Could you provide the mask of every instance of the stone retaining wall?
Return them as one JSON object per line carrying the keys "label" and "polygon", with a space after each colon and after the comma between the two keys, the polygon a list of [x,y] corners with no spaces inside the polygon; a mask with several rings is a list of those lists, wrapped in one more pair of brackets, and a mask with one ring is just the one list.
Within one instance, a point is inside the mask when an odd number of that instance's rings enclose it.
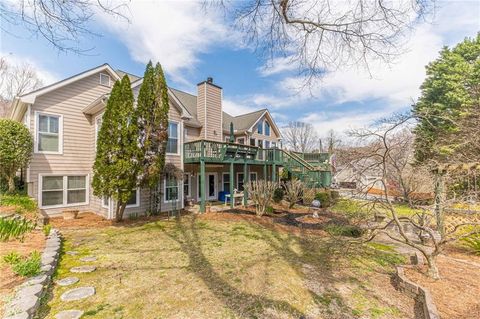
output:
{"label": "stone retaining wall", "polygon": [[5,315],[4,319],[30,319],[34,317],[40,305],[40,301],[46,292],[58,263],[61,246],[61,236],[58,230],[52,229],[46,241],[46,245],[41,257],[41,271],[39,275],[30,278],[21,285],[16,288],[14,298],[5,306]]}
{"label": "stone retaining wall", "polygon": [[[396,266],[396,276],[395,280],[397,287],[408,295],[413,298],[422,305],[423,313],[425,319],[440,319],[437,308],[434,303],[430,293],[428,289],[422,287],[414,283],[407,278],[404,273],[404,266]],[[411,259],[413,260],[417,260],[417,262],[420,257],[417,255]]]}

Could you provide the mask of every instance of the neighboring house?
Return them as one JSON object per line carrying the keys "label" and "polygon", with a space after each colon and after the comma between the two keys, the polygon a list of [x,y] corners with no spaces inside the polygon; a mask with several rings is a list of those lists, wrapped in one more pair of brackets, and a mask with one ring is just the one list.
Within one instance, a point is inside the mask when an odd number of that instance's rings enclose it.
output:
{"label": "neighboring house", "polygon": [[[265,178],[277,179],[277,171],[288,154],[276,149],[281,139],[279,130],[268,110],[264,109],[239,116],[232,116],[224,112],[222,106],[222,89],[210,78],[197,85],[197,96],[173,89],[169,89],[170,106],[169,115],[169,137],[167,148],[166,162],[173,164],[184,172],[184,180],[172,182],[163,182],[160,188],[162,192],[161,207],[163,211],[182,208],[186,199],[201,202],[204,210],[205,201],[218,199],[221,192],[229,193],[234,189],[242,190],[246,181]],[[118,80],[126,73],[113,70],[107,63],[53,84],[15,98],[10,111],[10,118],[23,122],[34,136],[34,151],[31,163],[24,173],[29,195],[37,199],[40,209],[48,215],[54,215],[66,209],[78,209],[82,211],[92,211],[113,219],[114,208],[111,199],[94,197],[91,185],[97,134],[101,125],[103,112],[114,81]],[[125,215],[145,212],[149,207],[149,190],[138,189],[127,205]],[[136,97],[143,79],[129,74],[133,92]],[[230,139],[230,123],[233,123],[234,143],[224,143]],[[168,181],[173,180],[167,174]]]}

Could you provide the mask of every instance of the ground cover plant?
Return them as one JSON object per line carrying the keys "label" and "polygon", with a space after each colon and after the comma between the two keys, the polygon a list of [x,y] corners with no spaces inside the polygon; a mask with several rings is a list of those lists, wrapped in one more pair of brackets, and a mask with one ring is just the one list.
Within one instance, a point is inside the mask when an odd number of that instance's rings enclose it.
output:
{"label": "ground cover plant", "polygon": [[[82,286],[95,285],[97,294],[87,299],[68,303],[68,308],[85,310],[89,318],[342,318],[411,318],[413,314],[413,301],[392,287],[390,280],[394,265],[405,262],[404,258],[387,248],[361,245],[347,251],[328,235],[324,237],[289,233],[270,228],[259,223],[267,217],[258,218],[252,215],[211,213],[200,217],[188,216],[168,221],[157,221],[144,224],[136,223],[98,228],[66,228],[61,231],[65,237],[64,250],[77,250],[79,255],[62,254],[56,279],[68,277],[70,268],[81,264],[78,258],[88,255],[98,256],[96,272],[78,275]],[[58,298],[68,287],[54,286],[43,303],[40,318],[51,318],[66,306]],[[228,215],[228,220],[216,219]]]}

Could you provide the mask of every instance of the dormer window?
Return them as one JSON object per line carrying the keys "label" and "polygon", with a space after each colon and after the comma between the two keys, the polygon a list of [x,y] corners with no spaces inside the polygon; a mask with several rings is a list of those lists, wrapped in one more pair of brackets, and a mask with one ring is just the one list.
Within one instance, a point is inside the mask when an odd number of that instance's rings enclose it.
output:
{"label": "dormer window", "polygon": [[100,73],[100,84],[106,86],[110,87],[111,85],[110,77],[109,75],[104,73]]}

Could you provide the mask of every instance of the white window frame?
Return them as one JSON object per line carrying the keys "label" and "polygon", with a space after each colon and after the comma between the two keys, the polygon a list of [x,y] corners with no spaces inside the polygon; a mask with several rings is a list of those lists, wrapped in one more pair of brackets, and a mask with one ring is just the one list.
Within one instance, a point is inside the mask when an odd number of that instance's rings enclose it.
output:
{"label": "white window frame", "polygon": [[[105,198],[105,196],[103,196],[99,199],[101,199],[101,206],[102,208],[106,208],[109,209],[110,207],[110,202],[111,202],[110,198]],[[105,205],[104,200],[107,199],[108,203],[109,204]]]}
{"label": "white window frame", "polygon": [[[264,126],[263,120],[261,123],[260,121],[257,125],[257,134],[263,135],[264,133],[264,129],[263,124]],[[259,132],[259,129],[261,129],[261,132]]]}
{"label": "white window frame", "polygon": [[[235,185],[236,183],[236,188],[239,192],[240,190],[239,183],[240,179],[239,178],[240,174],[242,175],[245,173],[241,172],[237,172],[236,175],[237,179]],[[243,186],[245,183],[245,176],[243,179]]]}
{"label": "white window frame", "polygon": [[[111,78],[109,74],[104,73],[100,73],[99,76],[99,84],[103,86],[111,87]],[[102,77],[107,77],[108,79],[108,85],[102,83]]]}
{"label": "white window frame", "polygon": [[[181,140],[180,139],[180,122],[176,121],[169,120],[168,122],[170,126],[170,123],[175,123],[177,126],[177,152],[175,153],[166,152],[167,155],[180,155]],[[168,139],[167,142],[168,144]]]}
{"label": "white window frame", "polygon": [[255,181],[258,181],[258,176],[257,172],[250,172],[249,181],[249,182],[252,181],[252,175],[255,175]]}
{"label": "white window frame", "polygon": [[239,144],[245,145],[245,138],[241,137],[243,138],[238,138],[237,141],[238,145]]}
{"label": "white window frame", "polygon": [[[34,147],[34,153],[49,154],[53,154],[62,155],[63,153],[63,115],[60,114],[50,113],[35,111],[35,124]],[[41,115],[46,116],[57,117],[59,118],[59,122],[58,124],[59,128],[58,137],[58,144],[59,142],[58,148],[58,152],[48,151],[41,151],[38,149],[39,137],[40,133],[39,128],[39,116]]]}
{"label": "white window frame", "polygon": [[191,188],[192,188],[191,175],[190,173],[184,173],[183,185],[182,189],[184,192],[185,180],[185,175],[187,175],[188,187],[188,193],[183,195],[190,199],[192,191]]}
{"label": "white window frame", "polygon": [[[89,199],[90,183],[89,174],[38,174],[38,199],[39,207],[45,209],[66,207],[81,206],[89,205]],[[42,202],[43,194],[43,177],[47,176],[63,176],[63,204],[55,205],[44,206]],[[84,176],[86,185],[85,186],[86,195],[85,198],[86,202],[78,203],[67,204],[68,194],[68,176],[73,177],[77,177]]]}
{"label": "white window frame", "polygon": [[134,204],[128,205],[127,204],[125,208],[136,208],[140,207],[140,188],[136,188],[135,190],[136,196],[136,203]]}
{"label": "white window frame", "polygon": [[[173,200],[168,200],[166,199],[167,193],[166,188],[167,190],[167,177],[166,175],[163,181],[164,196],[163,197],[164,203],[171,203],[180,201],[180,197],[181,197],[179,192],[180,188],[178,178],[177,181],[177,199]],[[183,194],[183,187],[181,190]],[[183,186],[183,182],[182,180],[182,184]]]}

